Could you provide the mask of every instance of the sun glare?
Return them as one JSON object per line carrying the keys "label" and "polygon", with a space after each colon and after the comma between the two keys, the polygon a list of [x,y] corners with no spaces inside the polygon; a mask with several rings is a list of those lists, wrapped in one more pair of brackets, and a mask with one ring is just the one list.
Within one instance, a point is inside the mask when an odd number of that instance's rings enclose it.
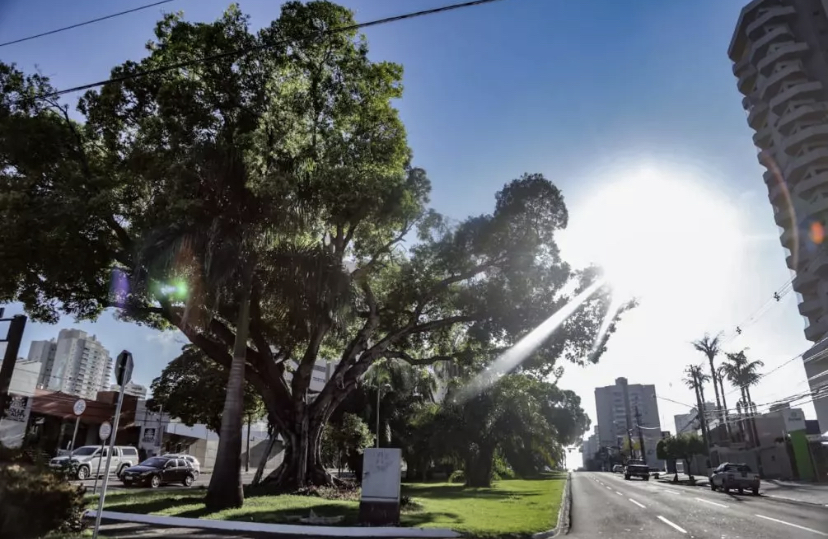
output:
{"label": "sun glare", "polygon": [[738,226],[736,212],[724,200],[705,189],[701,182],[676,174],[650,169],[628,177],[606,183],[590,197],[587,204],[573,210],[574,221],[563,250],[573,249],[578,258],[602,266],[615,295],[625,298],[636,297],[643,299],[670,296],[673,300],[702,293],[716,293],[726,286],[726,275],[738,257]]}

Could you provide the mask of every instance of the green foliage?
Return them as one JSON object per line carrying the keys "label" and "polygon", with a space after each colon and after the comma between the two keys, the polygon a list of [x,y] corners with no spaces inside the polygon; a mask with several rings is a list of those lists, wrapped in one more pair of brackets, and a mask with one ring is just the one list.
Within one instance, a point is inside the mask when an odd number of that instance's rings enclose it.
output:
{"label": "green foliage", "polygon": [[16,464],[0,465],[0,536],[19,539],[38,538],[52,532],[67,533],[80,531],[83,526],[81,517],[84,509],[84,489],[67,483],[56,475],[41,467]]}
{"label": "green foliage", "polygon": [[465,473],[463,469],[458,469],[449,474],[448,481],[451,483],[465,483],[466,481]]}
{"label": "green foliage", "polygon": [[[188,427],[201,422],[218,434],[220,430],[228,377],[227,370],[210,359],[201,350],[191,345],[183,347],[182,353],[165,367],[159,377],[153,380],[151,385],[152,397],[147,404],[149,409],[157,411],[162,408],[164,412],[182,420]],[[264,407],[260,397],[251,385],[247,384],[244,395],[244,416],[259,419],[264,413]]]}
{"label": "green foliage", "polygon": [[322,458],[328,466],[332,466],[345,464],[347,468],[354,472],[358,480],[361,479],[362,465],[364,449],[373,445],[375,439],[366,422],[360,417],[354,414],[346,413],[342,417],[339,423],[329,423],[323,431],[322,450]]}

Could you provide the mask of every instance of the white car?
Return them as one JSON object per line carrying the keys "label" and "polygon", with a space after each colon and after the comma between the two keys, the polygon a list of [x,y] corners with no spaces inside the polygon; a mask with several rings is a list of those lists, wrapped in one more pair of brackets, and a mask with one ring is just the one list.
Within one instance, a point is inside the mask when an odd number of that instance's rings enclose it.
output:
{"label": "white car", "polygon": [[[76,479],[85,480],[99,472],[103,474],[107,473],[105,465],[110,447],[90,446],[83,446],[76,449],[69,455],[60,456],[52,459],[49,464],[52,469],[57,470],[64,469],[68,466],[74,466]],[[138,452],[136,448],[128,446],[115,446],[113,450],[109,472],[120,476],[125,469],[138,463]]]}
{"label": "white car", "polygon": [[164,457],[173,457],[185,460],[189,462],[196,475],[200,474],[200,463],[197,458],[191,455],[187,454],[165,454]]}

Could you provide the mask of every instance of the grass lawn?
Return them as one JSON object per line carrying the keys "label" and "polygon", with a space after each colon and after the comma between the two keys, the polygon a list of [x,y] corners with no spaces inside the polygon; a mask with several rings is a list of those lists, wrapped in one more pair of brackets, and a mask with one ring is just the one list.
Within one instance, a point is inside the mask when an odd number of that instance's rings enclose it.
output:
{"label": "grass lawn", "polygon": [[[403,526],[450,528],[466,534],[478,537],[509,535],[525,535],[550,529],[556,524],[565,475],[533,480],[504,480],[495,482],[491,488],[468,489],[456,484],[444,483],[419,483],[403,484],[402,495],[411,497],[415,505],[402,511],[401,522]],[[248,496],[242,508],[208,513],[201,502],[206,490],[131,490],[113,491],[107,494],[106,510],[171,516],[275,523],[296,522],[297,517],[307,516],[311,510],[322,516],[345,515],[344,525],[357,523],[359,501],[333,500],[308,496],[276,495]]]}

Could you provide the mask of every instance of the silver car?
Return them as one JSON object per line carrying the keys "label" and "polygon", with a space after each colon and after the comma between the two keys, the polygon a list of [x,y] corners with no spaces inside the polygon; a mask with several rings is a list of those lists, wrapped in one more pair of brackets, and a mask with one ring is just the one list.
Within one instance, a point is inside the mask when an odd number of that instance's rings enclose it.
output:
{"label": "silver car", "polygon": [[183,459],[187,461],[190,465],[194,472],[196,477],[200,474],[200,463],[197,458],[191,455],[187,454],[166,454],[162,456],[167,457],[173,457]]}
{"label": "silver car", "polygon": [[760,478],[758,474],[753,472],[748,464],[740,463],[728,463],[726,462],[717,467],[710,475],[710,488],[715,491],[720,489],[727,493],[732,489],[737,489],[740,494],[749,489],[755,495],[759,495],[760,482]]}

